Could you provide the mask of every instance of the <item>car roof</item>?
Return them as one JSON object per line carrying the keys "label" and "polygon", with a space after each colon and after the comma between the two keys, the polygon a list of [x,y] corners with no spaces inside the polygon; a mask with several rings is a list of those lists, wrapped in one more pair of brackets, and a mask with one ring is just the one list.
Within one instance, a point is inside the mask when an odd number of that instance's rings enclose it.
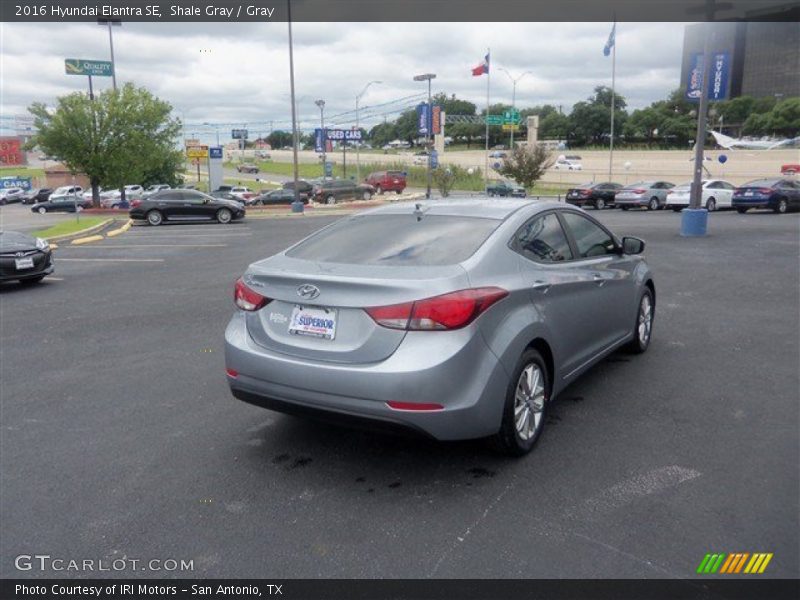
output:
{"label": "car roof", "polygon": [[503,220],[519,210],[528,207],[536,207],[540,210],[566,207],[563,203],[534,200],[518,199],[491,199],[480,197],[476,198],[451,198],[440,200],[394,203],[390,205],[379,207],[361,214],[406,214],[413,213],[418,205],[426,215],[474,217]]}

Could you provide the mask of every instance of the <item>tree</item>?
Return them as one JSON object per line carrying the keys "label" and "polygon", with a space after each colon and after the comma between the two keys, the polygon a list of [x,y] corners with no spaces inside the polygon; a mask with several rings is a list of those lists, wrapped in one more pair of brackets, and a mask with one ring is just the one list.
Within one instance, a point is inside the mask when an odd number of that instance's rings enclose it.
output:
{"label": "tree", "polygon": [[293,143],[293,137],[291,132],[276,130],[271,132],[267,138],[268,142],[273,149],[279,149],[285,147],[292,147]]}
{"label": "tree", "polygon": [[60,159],[70,171],[85,173],[91,182],[94,206],[99,205],[99,186],[118,188],[131,183],[144,183],[156,179],[160,182],[176,182],[178,169],[183,165],[182,155],[175,145],[182,125],[178,119],[171,116],[172,108],[170,104],[155,97],[147,90],[127,83],[121,89],[104,91],[92,100],[84,93],[77,92],[58,98],[55,109],[49,109],[42,103],[33,103],[28,109],[34,118],[34,127],[37,131],[28,144]]}
{"label": "tree", "polygon": [[532,187],[536,182],[554,162],[553,154],[547,150],[544,145],[538,144],[532,147],[524,146],[518,146],[512,149],[510,156],[506,159],[498,171],[502,175],[511,178],[527,188]]}
{"label": "tree", "polygon": [[442,197],[448,197],[454,183],[456,179],[456,175],[453,169],[457,169],[460,167],[448,167],[446,168],[438,168],[433,171],[432,176],[434,182]]}
{"label": "tree", "polygon": [[770,111],[762,113],[754,113],[747,117],[743,127],[743,133],[751,135],[778,135],[790,137],[796,137],[800,131],[800,98],[793,97],[774,104]]}
{"label": "tree", "polygon": [[568,116],[555,111],[547,114],[543,117],[540,116],[538,137],[541,139],[566,139],[570,130],[570,120]]}
{"label": "tree", "polygon": [[[587,101],[579,102],[574,106],[570,116],[570,134],[569,139],[572,146],[588,144],[606,144],[610,135],[611,107],[611,89],[604,86],[597,86],[594,91],[594,95],[588,98]],[[625,109],[627,105],[625,99],[620,95],[615,93],[615,110],[614,114],[615,122],[615,137],[619,131],[623,131],[627,115]]]}

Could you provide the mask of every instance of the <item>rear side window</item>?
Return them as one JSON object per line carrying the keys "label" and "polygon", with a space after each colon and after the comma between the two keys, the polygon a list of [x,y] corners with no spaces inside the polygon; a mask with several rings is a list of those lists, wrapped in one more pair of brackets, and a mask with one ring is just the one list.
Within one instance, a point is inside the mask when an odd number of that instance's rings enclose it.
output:
{"label": "rear side window", "polygon": [[412,214],[404,215],[376,215],[356,217],[338,222],[299,244],[287,252],[287,256],[307,260],[348,264],[409,266],[435,266],[455,264],[467,259],[484,243],[501,221],[492,219],[429,215],[418,219]]}
{"label": "rear side window", "polygon": [[553,212],[530,220],[518,231],[513,242],[514,249],[527,258],[541,262],[558,262],[572,259],[573,257],[567,238],[557,217]]}
{"label": "rear side window", "polygon": [[616,253],[616,245],[612,237],[602,228],[598,225],[582,215],[577,213],[564,211],[562,214],[567,225],[571,231],[576,244],[580,258],[588,258],[598,256],[602,256]]}

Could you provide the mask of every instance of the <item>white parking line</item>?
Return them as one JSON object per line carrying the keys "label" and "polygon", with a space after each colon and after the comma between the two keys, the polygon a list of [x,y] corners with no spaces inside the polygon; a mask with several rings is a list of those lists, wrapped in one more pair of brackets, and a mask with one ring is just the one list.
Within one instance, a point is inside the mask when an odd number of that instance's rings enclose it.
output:
{"label": "white parking line", "polygon": [[141,233],[131,234],[130,232],[125,235],[125,239],[131,239],[135,238],[140,239],[154,239],[165,238],[178,239],[198,237],[244,237],[251,236],[251,233],[231,233],[227,234],[223,233],[194,233],[182,234],[156,233],[152,234],[146,233]]}
{"label": "white parking line", "polygon": [[67,258],[59,257],[57,262],[64,262],[68,261],[73,262],[164,262],[165,259],[161,258],[153,259],[152,258],[146,259],[113,258]]}

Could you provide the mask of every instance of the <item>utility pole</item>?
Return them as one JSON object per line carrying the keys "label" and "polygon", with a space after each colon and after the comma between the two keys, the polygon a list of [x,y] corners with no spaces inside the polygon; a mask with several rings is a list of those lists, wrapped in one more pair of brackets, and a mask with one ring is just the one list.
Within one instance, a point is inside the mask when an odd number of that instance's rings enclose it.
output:
{"label": "utility pole", "polygon": [[326,170],[327,164],[326,160],[327,138],[324,123],[324,113],[325,101],[322,99],[320,99],[315,101],[316,106],[318,106],[320,110],[320,124],[322,140],[322,148],[323,170],[323,179],[326,175]]}
{"label": "utility pole", "polygon": [[431,140],[432,118],[432,106],[431,83],[432,79],[436,78],[436,74],[431,73],[427,73],[413,77],[414,81],[427,81],[428,85],[427,121],[426,126],[426,143],[428,154],[427,159],[427,179],[426,198],[430,199],[431,195],[432,181],[432,170],[431,166],[432,154]]}
{"label": "utility pole", "polygon": [[[356,112],[356,129],[360,132],[359,115],[359,106],[360,100],[365,94],[371,85],[376,84],[381,84],[383,81],[372,81],[367,84],[359,95],[355,98]],[[357,174],[356,181],[360,183],[360,152],[361,140],[356,140],[357,145],[356,147],[357,153],[356,160]]]}

